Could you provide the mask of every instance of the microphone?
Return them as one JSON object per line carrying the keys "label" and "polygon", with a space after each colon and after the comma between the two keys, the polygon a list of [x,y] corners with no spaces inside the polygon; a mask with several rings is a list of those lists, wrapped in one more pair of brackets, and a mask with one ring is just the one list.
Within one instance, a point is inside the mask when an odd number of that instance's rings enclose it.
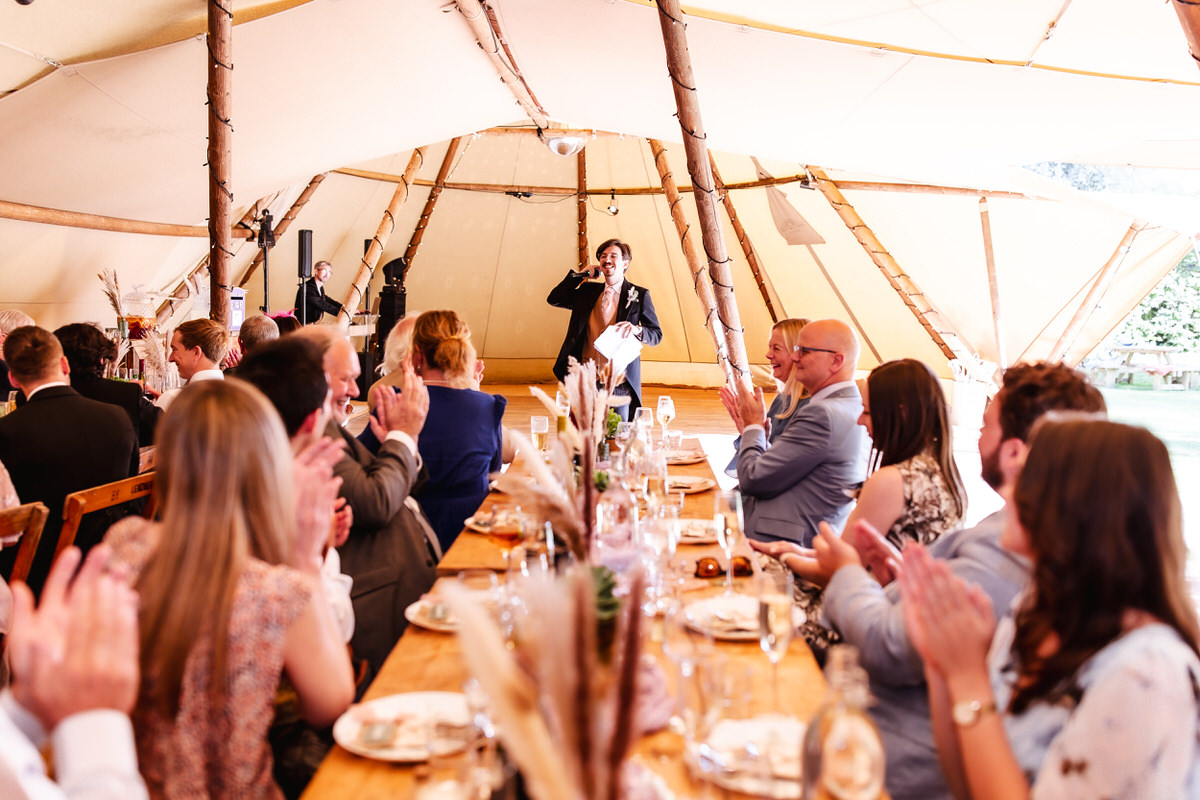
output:
{"label": "microphone", "polygon": [[586,270],[580,271],[572,271],[571,273],[572,277],[579,278],[594,278],[599,276],[600,272],[599,267],[591,267]]}

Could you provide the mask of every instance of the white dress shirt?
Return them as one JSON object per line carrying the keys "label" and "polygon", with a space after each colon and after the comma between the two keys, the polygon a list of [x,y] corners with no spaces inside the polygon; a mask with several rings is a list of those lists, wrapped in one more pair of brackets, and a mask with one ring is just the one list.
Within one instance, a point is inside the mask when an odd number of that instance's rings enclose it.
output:
{"label": "white dress shirt", "polygon": [[143,800],[149,796],[138,770],[132,726],[127,715],[115,710],[95,710],[72,715],[59,724],[52,736],[58,782],[49,779],[39,749],[46,741],[46,733],[36,718],[20,705],[6,688],[0,696],[0,797],[10,800]]}
{"label": "white dress shirt", "polygon": [[182,390],[193,383],[205,380],[224,380],[224,373],[219,369],[209,369],[196,371],[183,387],[172,389],[162,393],[153,403],[165,412],[174,400]]}

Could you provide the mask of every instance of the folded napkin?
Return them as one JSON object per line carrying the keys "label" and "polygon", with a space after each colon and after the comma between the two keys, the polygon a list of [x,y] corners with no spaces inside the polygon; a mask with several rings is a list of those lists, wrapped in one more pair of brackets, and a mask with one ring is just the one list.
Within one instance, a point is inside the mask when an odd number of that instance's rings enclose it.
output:
{"label": "folded napkin", "polygon": [[771,714],[747,719],[728,719],[720,721],[714,726],[706,743],[706,752],[718,766],[727,772],[740,772],[766,774],[781,779],[799,781],[801,777],[801,752],[806,725],[799,720],[778,714]]}

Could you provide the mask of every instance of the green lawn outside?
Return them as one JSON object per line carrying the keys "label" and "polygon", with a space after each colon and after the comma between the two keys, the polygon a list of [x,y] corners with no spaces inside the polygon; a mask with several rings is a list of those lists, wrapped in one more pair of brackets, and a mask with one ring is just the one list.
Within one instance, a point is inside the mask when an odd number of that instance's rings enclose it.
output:
{"label": "green lawn outside", "polygon": [[1136,387],[1108,388],[1103,389],[1111,420],[1144,426],[1164,441],[1170,453],[1183,508],[1185,537],[1189,547],[1189,571],[1194,578],[1200,579],[1200,494],[1197,490],[1200,485],[1200,391],[1156,390]]}

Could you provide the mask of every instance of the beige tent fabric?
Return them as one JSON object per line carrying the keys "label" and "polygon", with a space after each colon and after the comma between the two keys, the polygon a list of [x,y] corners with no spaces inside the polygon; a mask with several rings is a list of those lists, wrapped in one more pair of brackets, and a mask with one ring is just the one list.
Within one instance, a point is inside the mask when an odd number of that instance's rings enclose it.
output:
{"label": "beige tent fabric", "polygon": [[[754,156],[774,176],[797,174],[813,163],[840,177],[1022,190],[1013,168],[1050,159],[1200,168],[1200,79],[1170,5],[1154,0],[1072,0],[1032,0],[1002,11],[986,0],[703,0],[688,6],[688,35],[708,137],[726,183],[755,180]],[[454,5],[387,0],[235,1],[233,151],[235,219],[259,197],[272,196],[277,219],[314,173],[348,167],[400,174],[414,147],[431,145],[419,178],[433,179],[450,138],[526,121]],[[0,4],[0,118],[0,200],[92,213],[200,226],[207,216],[202,15],[194,0],[130,0],[117,11],[80,8],[67,16],[49,0]],[[588,141],[588,187],[605,190],[658,186],[645,137],[680,140],[655,9],[636,0],[506,0],[492,4],[517,67],[551,118],[563,126],[625,132]],[[571,195],[516,197],[448,189],[440,201],[408,283],[412,308],[452,305],[467,315],[493,376],[544,377],[558,346],[567,316],[544,305],[546,291],[575,260],[576,208]],[[1149,222],[1070,356],[1077,359],[1130,309],[1188,246],[1167,224],[1190,233],[1195,219],[1126,198],[1105,203],[993,199],[991,211],[1009,356],[1047,354],[1136,214]],[[786,183],[776,190],[824,240],[824,244],[789,246],[771,219],[768,189],[733,190],[739,215],[788,314],[851,318],[868,344],[861,367],[899,356],[919,356],[949,377],[945,360],[819,192]],[[76,230],[0,219],[0,298],[52,326],[84,318],[114,324],[94,276],[102,268],[117,268],[124,286],[169,292],[208,250],[206,241]],[[976,198],[856,191],[845,194],[901,265],[983,360],[996,359]],[[646,355],[646,380],[689,383],[721,380],[673,227],[660,195],[617,195],[618,216],[607,215],[608,193],[589,203],[589,242],[620,235],[636,250],[630,278],[650,288],[668,336]],[[295,288],[295,230],[314,229],[317,255],[334,260],[333,294],[343,296],[394,187],[334,173],[271,255],[271,309],[290,307]],[[531,136],[471,137],[450,181],[574,188],[575,160],[555,157]],[[749,354],[760,354],[770,323],[731,230],[726,230]],[[429,189],[418,186],[401,212],[381,263],[402,254]],[[689,183],[681,150],[668,149],[677,182]],[[260,276],[249,283],[251,310],[262,302]],[[254,253],[247,244],[234,262],[237,276]]]}

